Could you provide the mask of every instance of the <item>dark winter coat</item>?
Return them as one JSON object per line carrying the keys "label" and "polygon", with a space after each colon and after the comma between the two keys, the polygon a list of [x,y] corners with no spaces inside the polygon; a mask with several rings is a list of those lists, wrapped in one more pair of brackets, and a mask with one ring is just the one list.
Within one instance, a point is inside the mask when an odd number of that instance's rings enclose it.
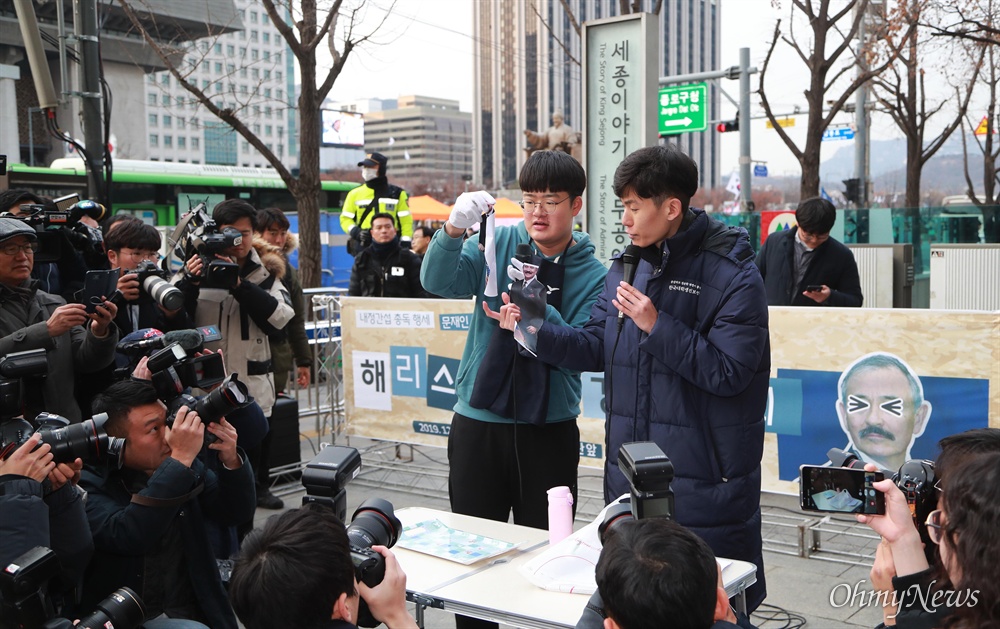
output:
{"label": "dark winter coat", "polygon": [[704,539],[718,556],[753,562],[757,565],[758,591],[751,589],[748,600],[753,610],[764,595],[759,501],[766,401],[769,385],[770,359],[767,304],[746,231],[727,227],[699,210],[690,210],[682,230],[658,249],[645,248],[632,285],[650,298],[660,314],[649,336],[627,318],[616,347],[617,310],[611,303],[624,272],[620,258],[613,261],[602,292],[592,310],[590,320],[581,330],[545,323],[538,334],[538,355],[554,364],[584,371],[605,371],[605,404],[609,407],[604,487],[607,502],[629,491],[629,484],[616,463],[622,443],[653,440],[674,464],[675,519]]}
{"label": "dark winter coat", "polygon": [[802,294],[808,285],[828,285],[832,293],[823,305],[845,307],[860,307],[863,301],[857,264],[851,251],[837,240],[830,238],[816,248],[802,281],[799,285],[795,286],[794,253],[796,229],[788,229],[769,236],[757,255],[756,263],[764,280],[768,306],[819,306],[816,302]]}
{"label": "dark winter coat", "polygon": [[349,289],[350,296],[399,297],[425,297],[426,294],[420,282],[421,259],[411,251],[393,243],[393,248],[381,259],[375,256],[374,245],[363,250],[356,256],[351,275]]}
{"label": "dark winter coat", "polygon": [[[237,629],[237,624],[222,584],[206,530],[206,518],[221,526],[235,526],[252,518],[256,504],[252,469],[243,456],[244,464],[237,470],[210,470],[197,458],[190,468],[171,458],[166,459],[146,482],[144,487],[137,495],[165,501],[164,506],[147,506],[134,502],[126,483],[138,473],[127,469],[110,471],[85,468],[80,484],[89,492],[86,507],[97,553],[89,568],[84,587],[82,608],[89,609],[117,588],[127,585],[143,597],[145,556],[155,550],[171,525],[179,525],[187,570],[197,603],[208,625],[214,629]],[[180,504],[172,504],[170,500],[186,496],[202,481],[205,487],[201,493]]]}
{"label": "dark winter coat", "polygon": [[47,376],[41,386],[44,409],[34,402],[26,405],[24,417],[32,419],[41,411],[62,415],[74,423],[82,421],[82,412],[74,397],[74,374],[81,372],[94,372],[114,362],[115,347],[119,339],[117,328],[111,325],[105,338],[95,337],[88,322],[87,326],[75,326],[60,336],[53,338],[48,335],[47,321],[55,310],[66,303],[62,298],[39,290],[37,281],[30,280],[22,286],[28,293],[19,293],[4,285],[0,285],[0,356],[15,352],[45,349],[48,365]]}
{"label": "dark winter coat", "polygon": [[[45,496],[42,484],[30,478],[9,474],[0,476],[0,565],[6,566],[24,553],[37,546],[44,546],[52,549],[58,557],[61,565],[60,582],[67,589],[76,587],[93,552],[94,548],[81,493],[70,482]],[[51,584],[57,592],[60,588],[55,584]]]}

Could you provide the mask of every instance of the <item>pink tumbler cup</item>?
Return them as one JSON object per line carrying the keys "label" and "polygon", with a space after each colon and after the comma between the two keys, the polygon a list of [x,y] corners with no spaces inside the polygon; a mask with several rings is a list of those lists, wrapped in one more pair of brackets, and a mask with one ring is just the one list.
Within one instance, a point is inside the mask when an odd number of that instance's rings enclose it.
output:
{"label": "pink tumbler cup", "polygon": [[572,523],[573,519],[572,512],[573,496],[568,486],[559,486],[547,490],[548,499],[549,544],[554,545],[568,536],[573,532]]}

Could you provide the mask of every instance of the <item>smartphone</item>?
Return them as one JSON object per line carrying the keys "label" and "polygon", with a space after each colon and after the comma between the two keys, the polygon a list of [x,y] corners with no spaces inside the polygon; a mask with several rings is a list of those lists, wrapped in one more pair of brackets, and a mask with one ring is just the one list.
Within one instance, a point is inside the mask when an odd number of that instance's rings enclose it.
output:
{"label": "smartphone", "polygon": [[812,292],[821,292],[823,288],[823,285],[807,285],[805,290]]}
{"label": "smartphone", "polygon": [[96,312],[96,307],[104,302],[105,298],[110,299],[116,290],[119,273],[118,269],[110,270],[91,270],[86,273],[84,289],[80,301],[86,306],[86,312],[91,314]]}
{"label": "smartphone", "polygon": [[837,467],[802,465],[800,469],[800,508],[807,511],[874,514],[885,514],[884,495],[872,486],[885,478],[882,472],[870,472],[860,469]]}

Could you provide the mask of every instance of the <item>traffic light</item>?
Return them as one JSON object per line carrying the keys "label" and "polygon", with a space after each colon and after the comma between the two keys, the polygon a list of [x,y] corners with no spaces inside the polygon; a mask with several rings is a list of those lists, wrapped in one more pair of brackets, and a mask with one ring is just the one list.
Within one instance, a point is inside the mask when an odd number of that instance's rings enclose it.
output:
{"label": "traffic light", "polygon": [[851,179],[842,180],[845,186],[845,190],[844,194],[847,201],[855,204],[856,205],[860,205],[861,201],[860,196],[860,180],[857,178],[849,178]]}
{"label": "traffic light", "polygon": [[716,126],[716,130],[721,133],[731,132],[739,130],[739,121],[738,116],[735,120],[719,122]]}

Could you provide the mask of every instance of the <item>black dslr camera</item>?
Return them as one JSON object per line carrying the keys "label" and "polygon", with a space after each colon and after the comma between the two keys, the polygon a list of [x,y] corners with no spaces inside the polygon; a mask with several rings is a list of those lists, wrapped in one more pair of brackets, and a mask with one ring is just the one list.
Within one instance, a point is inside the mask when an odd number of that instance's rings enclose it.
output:
{"label": "black dslr camera", "polygon": [[[391,547],[397,542],[402,530],[402,525],[394,513],[393,505],[384,499],[372,498],[361,504],[355,512],[346,528],[357,580],[371,587],[377,586],[385,576],[384,558],[370,548],[374,545]],[[306,490],[302,504],[318,503],[332,508],[339,519],[346,522],[346,492],[345,485],[358,475],[361,465],[361,457],[356,448],[341,446],[331,446],[322,449],[316,457],[305,466],[302,475],[302,483]]]}
{"label": "black dslr camera", "polygon": [[623,519],[665,518],[674,519],[674,496],[671,486],[674,475],[673,464],[655,442],[634,442],[622,445],[619,451],[618,466],[630,483],[630,497],[628,502],[621,502],[610,507],[605,514],[605,519],[598,528],[602,542],[608,530]]}
{"label": "black dslr camera", "polygon": [[41,444],[46,443],[50,445],[54,463],[69,463],[80,457],[86,464],[95,464],[106,461],[118,468],[122,467],[124,461],[125,439],[108,436],[103,427],[108,418],[107,414],[101,413],[78,424],[70,424],[69,419],[50,413],[39,413],[33,424],[23,419],[8,420],[0,426],[0,459],[6,459],[36,432],[41,435]]}
{"label": "black dslr camera", "polygon": [[[49,593],[49,582],[60,572],[60,563],[55,553],[47,547],[38,546],[21,555],[0,571],[0,627],[38,627],[44,629],[74,626],[68,620],[57,618],[56,606]],[[144,623],[145,609],[142,601],[134,591],[127,587],[121,587],[97,605],[97,610],[81,619],[74,625],[76,629],[104,629],[111,626],[117,629],[134,629]]]}
{"label": "black dslr camera", "polygon": [[[163,308],[170,311],[179,310],[184,304],[184,294],[169,282],[170,274],[151,261],[145,259],[134,269],[123,270],[122,274],[135,274],[142,289],[145,292]],[[120,309],[125,303],[124,298],[119,296],[115,301]]]}
{"label": "black dslr camera", "polygon": [[242,244],[242,233],[231,227],[219,228],[208,213],[206,204],[202,202],[192,209],[181,219],[171,238],[171,242],[175,243],[175,254],[185,261],[196,253],[201,256],[203,264],[201,279],[201,287],[229,289],[236,285],[239,275],[239,266],[232,262],[216,258],[215,254],[222,254],[231,248]]}
{"label": "black dslr camera", "polygon": [[[185,406],[196,412],[205,424],[216,422],[230,413],[246,406],[254,401],[245,383],[239,381],[237,372],[226,376],[222,356],[216,353],[199,356],[189,356],[179,343],[173,343],[149,356],[147,365],[152,375],[151,381],[159,397],[167,407],[167,424],[171,425],[180,407]],[[207,389],[218,384],[219,386],[202,398],[198,399],[184,392],[189,388]],[[217,441],[216,436],[206,432],[206,444]]]}

